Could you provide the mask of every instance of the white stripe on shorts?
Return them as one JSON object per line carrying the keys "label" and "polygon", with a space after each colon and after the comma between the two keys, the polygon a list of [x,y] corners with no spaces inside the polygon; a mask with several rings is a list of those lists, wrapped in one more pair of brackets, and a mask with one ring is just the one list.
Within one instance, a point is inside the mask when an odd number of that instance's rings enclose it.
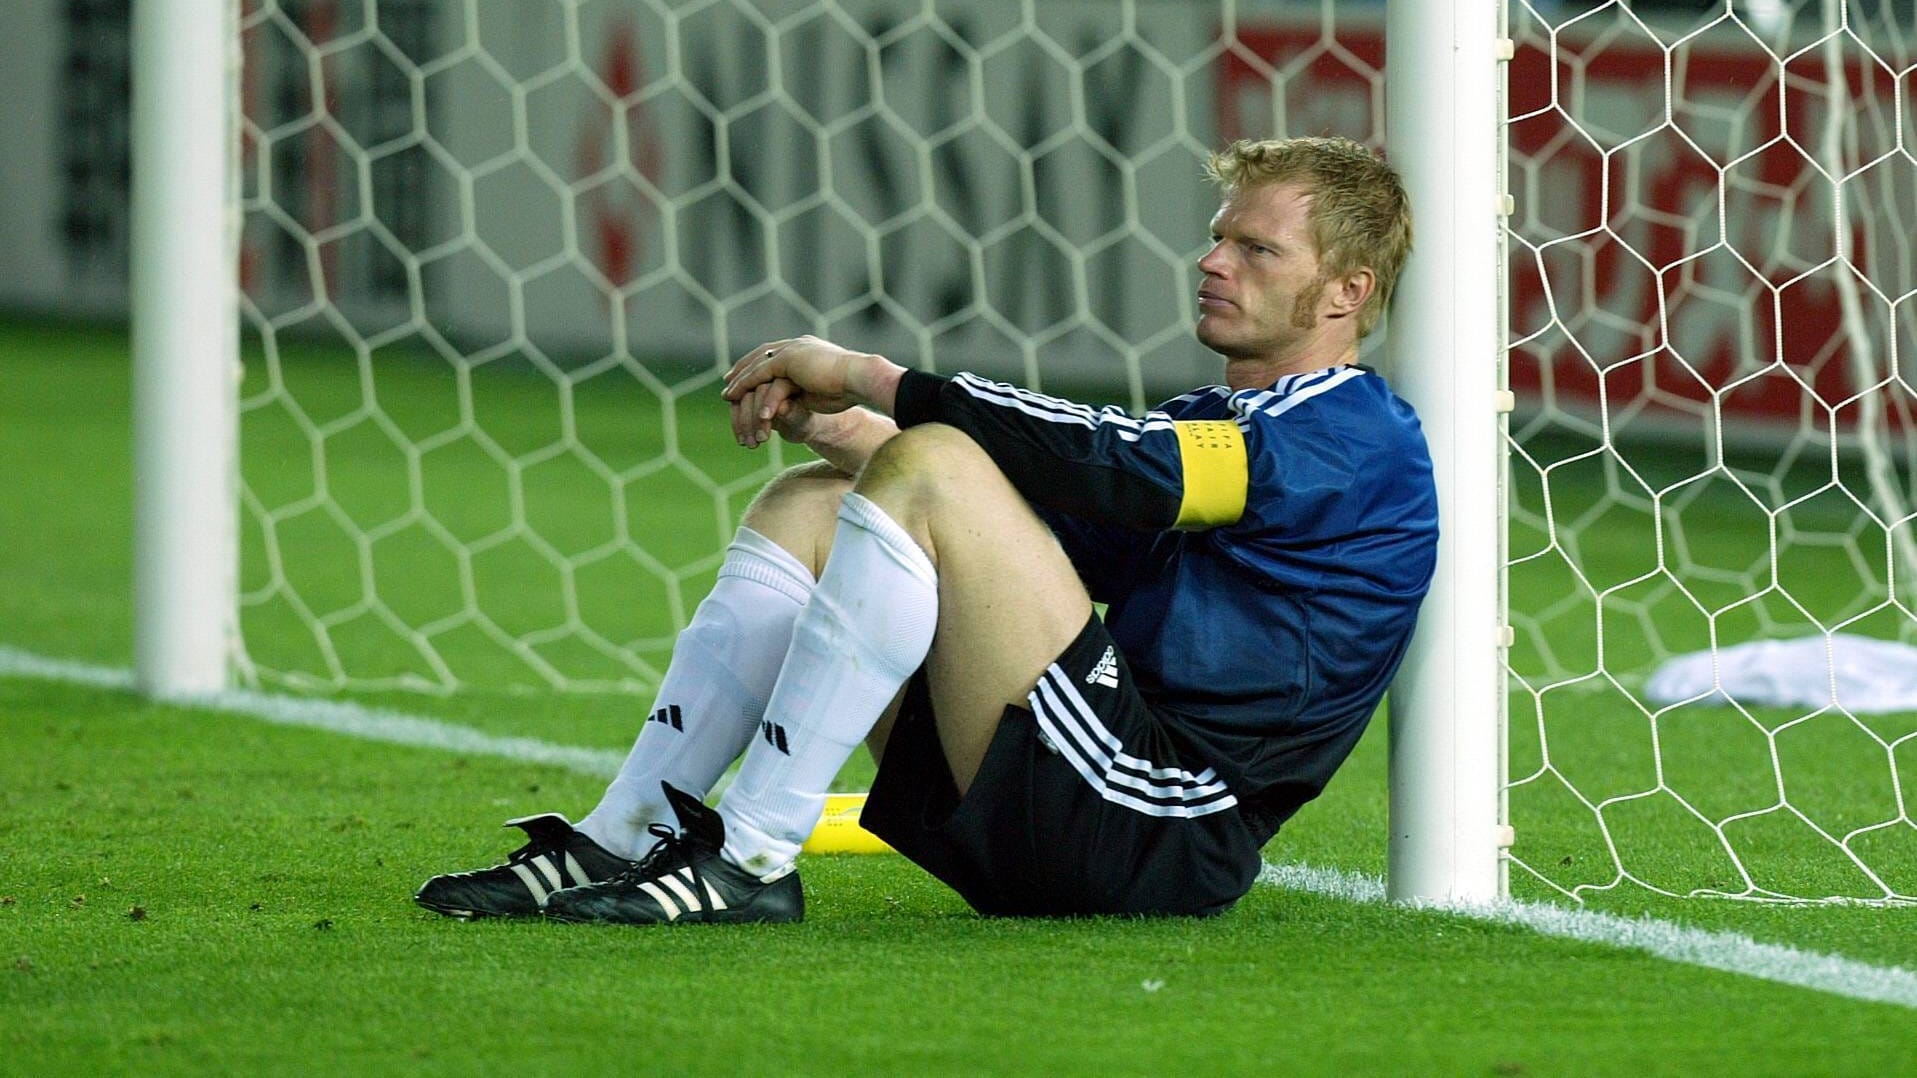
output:
{"label": "white stripe on shorts", "polygon": [[[1180,768],[1162,767],[1122,751],[1122,744],[1085,702],[1062,669],[1055,664],[1048,669],[1028,699],[1041,729],[1065,759],[1102,798],[1149,816],[1189,819],[1234,807],[1238,802],[1210,767],[1195,775]],[[1171,781],[1156,784],[1153,779]]]}

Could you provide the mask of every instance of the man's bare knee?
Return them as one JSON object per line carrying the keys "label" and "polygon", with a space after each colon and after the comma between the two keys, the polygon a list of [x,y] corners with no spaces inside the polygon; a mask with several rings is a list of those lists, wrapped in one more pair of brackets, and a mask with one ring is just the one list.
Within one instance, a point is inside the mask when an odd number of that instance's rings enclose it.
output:
{"label": "man's bare knee", "polygon": [[909,479],[935,477],[938,473],[936,466],[972,458],[989,466],[990,460],[972,439],[958,428],[939,423],[928,423],[909,428],[889,440],[875,452],[859,476],[860,485],[898,482]]}
{"label": "man's bare knee", "polygon": [[[941,503],[975,489],[979,479],[994,478],[1004,481],[990,457],[966,434],[954,427],[934,423],[913,427],[892,438],[874,454],[860,474],[854,489],[884,506],[896,516],[902,513],[921,519]],[[912,523],[902,518],[900,522],[913,531]]]}
{"label": "man's bare knee", "polygon": [[764,486],[744,514],[741,524],[780,545],[809,567],[815,576],[822,572],[836,526],[838,506],[844,494],[853,488],[852,478],[821,460],[790,467]]}
{"label": "man's bare knee", "polygon": [[927,661],[933,713],[943,753],[961,793],[970,787],[1008,705],[1023,705],[1043,671],[1082,630],[1093,609],[1082,583],[1049,529],[992,460],[967,434],[948,426],[926,425],[910,428],[887,443],[861,473],[856,490],[879,505],[922,546],[939,571],[938,633]]}

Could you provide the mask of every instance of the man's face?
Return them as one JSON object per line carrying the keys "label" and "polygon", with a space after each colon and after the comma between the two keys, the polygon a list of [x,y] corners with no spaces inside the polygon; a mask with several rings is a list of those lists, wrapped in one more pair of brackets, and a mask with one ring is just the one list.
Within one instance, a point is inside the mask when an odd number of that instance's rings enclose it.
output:
{"label": "man's face", "polygon": [[1199,315],[1195,333],[1202,344],[1229,358],[1283,357],[1311,334],[1319,319],[1318,305],[1324,293],[1318,256],[1308,221],[1310,199],[1297,184],[1266,184],[1230,193],[1211,223],[1213,246],[1197,263],[1203,275],[1198,294]]}

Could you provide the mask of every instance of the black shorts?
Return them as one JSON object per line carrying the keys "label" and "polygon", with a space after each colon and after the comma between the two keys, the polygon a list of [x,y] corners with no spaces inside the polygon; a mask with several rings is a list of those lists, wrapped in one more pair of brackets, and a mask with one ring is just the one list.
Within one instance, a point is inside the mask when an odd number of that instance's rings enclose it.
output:
{"label": "black shorts", "polygon": [[979,912],[992,915],[1211,914],[1225,911],[1250,888],[1261,866],[1260,844],[1241,817],[1235,798],[1210,768],[1176,745],[1164,722],[1142,699],[1102,622],[1095,616],[1045,673],[1024,707],[1007,707],[973,784],[961,800],[939,740],[923,669],[910,683],[861,818],[863,825],[955,890]]}

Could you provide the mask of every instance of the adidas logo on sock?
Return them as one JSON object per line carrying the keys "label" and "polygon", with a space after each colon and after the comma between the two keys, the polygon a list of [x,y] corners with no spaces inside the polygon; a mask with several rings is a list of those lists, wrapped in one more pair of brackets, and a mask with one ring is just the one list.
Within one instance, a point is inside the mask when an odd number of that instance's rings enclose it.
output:
{"label": "adidas logo on sock", "polygon": [[681,709],[678,705],[669,705],[660,708],[651,714],[648,721],[662,723],[668,725],[675,730],[684,731]]}
{"label": "adidas logo on sock", "polygon": [[1118,687],[1118,671],[1114,649],[1108,646],[1103,655],[1085,679],[1086,684],[1095,684],[1114,689]]}
{"label": "adidas logo on sock", "polygon": [[762,734],[766,742],[771,745],[783,754],[790,755],[786,732],[783,727],[775,724],[768,719],[761,723]]}

